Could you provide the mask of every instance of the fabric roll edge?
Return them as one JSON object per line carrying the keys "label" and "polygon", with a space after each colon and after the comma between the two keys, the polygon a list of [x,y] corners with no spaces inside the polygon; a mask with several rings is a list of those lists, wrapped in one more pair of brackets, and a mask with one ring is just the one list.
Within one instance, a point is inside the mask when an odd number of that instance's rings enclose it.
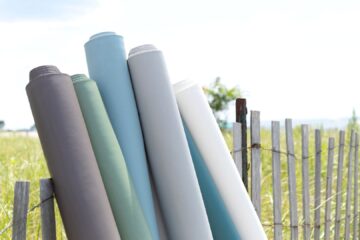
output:
{"label": "fabric roll edge", "polygon": [[[186,116],[185,111],[183,108],[182,99],[184,99],[190,95],[192,91],[200,91],[202,100],[211,113],[211,118],[209,121],[217,128],[216,132],[219,132],[218,136],[222,136],[217,124],[213,116],[209,105],[200,86],[195,81],[184,80],[173,84],[173,87],[176,97],[181,115],[195,141],[199,148],[200,152],[204,159],[208,167],[216,185],[219,190],[232,219],[240,233],[241,239],[267,239],[265,232],[252,204],[251,200],[242,182],[239,174],[233,161],[231,161],[225,165],[225,169],[232,171],[230,175],[234,181],[232,184],[233,187],[234,182],[238,183],[238,186],[233,194],[228,193],[223,189],[225,181],[216,178],[215,175],[224,175],[225,172],[217,173],[218,169],[214,169],[214,164],[219,164],[213,162],[214,159],[207,158],[204,153],[205,148],[198,145],[200,140],[194,134],[193,130],[199,132],[197,128],[195,130],[188,121],[190,116]],[[232,160],[232,158],[229,151],[224,152],[223,158]],[[235,206],[234,198],[241,199],[244,201],[241,205]],[[218,142],[222,144],[218,148],[225,148],[228,150],[223,138]],[[244,212],[239,210],[241,209],[247,212],[246,221],[244,216],[240,214]],[[253,231],[246,230],[251,222]],[[234,210],[237,209],[236,213],[230,210]],[[196,125],[199,126],[198,119]],[[225,188],[229,188],[228,184]]]}

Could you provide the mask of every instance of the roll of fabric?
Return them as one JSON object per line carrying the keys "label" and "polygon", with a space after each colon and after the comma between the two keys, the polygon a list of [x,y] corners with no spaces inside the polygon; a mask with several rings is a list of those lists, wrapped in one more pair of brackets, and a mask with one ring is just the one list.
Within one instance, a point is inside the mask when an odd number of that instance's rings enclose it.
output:
{"label": "roll of fabric", "polygon": [[190,133],[185,124],[184,123],[184,127],[186,136],[194,165],[199,183],[205,206],[207,213],[213,236],[215,240],[239,240],[240,236],[234,224],[214,182],[200,153]]}
{"label": "roll of fabric", "polygon": [[100,171],[109,200],[121,238],[126,240],[151,239],[150,230],[148,226],[132,184],[121,150],[109,119],[100,94],[95,81],[88,79],[86,75],[80,74],[71,76],[89,135],[94,152]]}
{"label": "roll of fabric", "polygon": [[185,240],[212,239],[212,236],[205,209],[199,186],[184,132],[179,112],[176,103],[175,97],[172,90],[164,60],[161,52],[151,45],[145,45],[131,50],[129,56],[128,63],[138,108],[145,141],[146,149],[151,168],[159,195],[160,205],[163,212],[169,236],[171,240]]}
{"label": "roll of fabric", "polygon": [[241,239],[246,240],[251,240],[255,239],[260,240],[267,238],[247,192],[243,184],[223,137],[214,117],[201,87],[194,83],[186,81],[182,81],[174,85],[177,102],[181,115],[195,142],[218,189],[228,211],[240,235]]}
{"label": "roll of fabric", "polygon": [[158,240],[159,236],[149,176],[142,133],[133,90],[128,70],[122,37],[112,32],[107,32],[94,35],[85,45],[85,49],[87,62],[90,78],[96,81],[116,136],[121,148],[139,200],[154,240]]}
{"label": "roll of fabric", "polygon": [[97,164],[85,124],[70,76],[63,74],[54,66],[42,66],[31,70],[30,75],[30,81],[26,88],[33,115],[43,150],[51,176],[54,182],[54,190],[68,239],[75,240],[92,239],[90,240],[107,239],[119,240],[120,238]]}

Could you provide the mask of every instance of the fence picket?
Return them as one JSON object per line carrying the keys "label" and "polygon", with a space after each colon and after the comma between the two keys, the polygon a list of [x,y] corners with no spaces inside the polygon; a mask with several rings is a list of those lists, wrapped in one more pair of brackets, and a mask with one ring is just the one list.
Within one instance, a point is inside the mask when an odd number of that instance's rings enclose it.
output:
{"label": "fence picket", "polygon": [[242,98],[238,98],[237,100],[236,98],[236,122],[242,123],[241,124],[241,134],[242,162],[242,168],[241,166],[242,172],[241,174],[243,182],[247,190],[248,190],[248,170],[247,141],[247,112],[246,99]]}
{"label": "fence picket", "polygon": [[291,239],[293,240],[297,240],[298,238],[298,223],[297,206],[296,177],[294,148],[292,124],[292,120],[290,119],[286,119],[285,123],[286,135],[287,152],[288,168],[288,179],[289,195],[290,213],[291,235]]}
{"label": "fence picket", "polygon": [[339,136],[339,144],[338,157],[337,172],[337,176],[336,197],[336,203],[335,220],[334,240],[339,240],[340,238],[341,215],[342,197],[342,192],[343,172],[343,165],[344,155],[345,137],[345,133],[344,131],[340,131]]}
{"label": "fence picket", "polygon": [[26,238],[26,226],[27,214],[29,202],[29,193],[30,183],[27,181],[18,181],[15,183],[14,194],[14,206],[13,210],[12,237],[13,240],[25,240]]}
{"label": "fence picket", "polygon": [[315,184],[315,188],[314,201],[315,199],[314,205],[315,211],[314,218],[314,226],[315,224],[314,231],[314,238],[315,240],[319,240],[320,238],[320,229],[321,225],[320,223],[321,213],[320,209],[321,199],[321,133],[319,129],[316,129],[315,132]]}
{"label": "fence picket", "polygon": [[50,179],[41,179],[40,182],[40,190],[41,212],[41,223],[42,235],[42,239],[51,240],[56,240],[56,230],[55,217],[54,208],[53,191],[52,180]]}
{"label": "fence picket", "polygon": [[325,223],[324,238],[325,240],[329,240],[330,238],[330,234],[331,214],[331,204],[332,184],[333,165],[334,157],[334,138],[329,138],[328,147],[328,154],[327,171],[326,184],[325,213]]}
{"label": "fence picket", "polygon": [[358,195],[358,149],[359,142],[358,135],[356,132],[355,137],[355,149],[354,168],[354,197],[353,216],[353,239],[358,239]]}
{"label": "fence picket", "polygon": [[281,205],[281,173],[280,150],[280,123],[277,121],[273,121],[271,130],[272,134],[272,164],[273,186],[273,204],[274,226],[274,240],[282,240],[282,228]]}
{"label": "fence picket", "polygon": [[261,154],[260,145],[261,147],[260,138],[260,111],[251,111],[251,195],[253,204],[258,215],[261,220],[261,164],[261,160],[260,156]]}
{"label": "fence picket", "polygon": [[233,158],[238,171],[241,177],[243,173],[242,168],[242,154],[241,135],[242,135],[241,130],[241,124],[236,122],[234,122],[233,125]]}
{"label": "fence picket", "polygon": [[353,154],[355,139],[355,133],[352,129],[351,133],[348,160],[348,169],[347,180],[348,178],[347,185],[346,205],[345,228],[345,240],[349,240],[350,238],[350,227],[351,211],[352,183],[352,178],[353,158]]}
{"label": "fence picket", "polygon": [[309,179],[309,165],[308,161],[309,157],[309,134],[308,125],[302,125],[301,128],[302,150],[302,182],[303,204],[303,215],[304,221],[303,232],[303,236],[304,240],[309,240],[311,235],[310,220],[310,200]]}

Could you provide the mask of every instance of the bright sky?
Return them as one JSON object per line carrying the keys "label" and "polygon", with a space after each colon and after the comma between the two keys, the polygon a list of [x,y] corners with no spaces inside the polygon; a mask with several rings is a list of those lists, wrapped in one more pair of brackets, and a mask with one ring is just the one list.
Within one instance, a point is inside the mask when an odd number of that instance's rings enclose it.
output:
{"label": "bright sky", "polygon": [[61,71],[71,74],[87,72],[83,45],[91,35],[103,31],[114,31],[124,36],[127,50],[138,45],[148,43],[154,44],[164,52],[172,82],[188,79],[197,81],[202,85],[207,84],[219,75],[228,86],[238,85],[246,96],[250,109],[260,110],[262,119],[271,120],[282,120],[287,117],[296,119],[337,118],[350,117],[353,107],[360,113],[359,81],[360,83],[360,1],[340,0],[273,1],[211,0],[183,0],[179,1],[159,0],[80,0],[44,1],[0,0],[0,27],[1,31],[0,46],[0,119],[6,120],[6,128],[29,128],[33,123],[32,117],[25,90],[28,79],[28,71],[39,65],[50,64],[57,65]]}

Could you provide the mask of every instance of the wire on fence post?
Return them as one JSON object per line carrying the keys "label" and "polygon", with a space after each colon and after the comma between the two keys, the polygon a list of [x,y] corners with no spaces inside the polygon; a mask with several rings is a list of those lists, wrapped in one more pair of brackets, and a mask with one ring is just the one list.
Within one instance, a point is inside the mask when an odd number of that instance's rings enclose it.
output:
{"label": "wire on fence post", "polygon": [[252,201],[259,218],[261,219],[261,162],[261,158],[260,129],[260,112],[256,111],[251,111],[251,147],[252,145],[251,152],[251,193]]}
{"label": "wire on fence post", "polygon": [[247,147],[247,112],[246,99],[242,98],[238,98],[237,100],[236,98],[236,122],[241,123],[241,134],[242,162],[242,174],[241,172],[242,179],[246,189],[248,190],[248,168]]}
{"label": "wire on fence post", "polygon": [[281,204],[282,200],[281,195],[281,173],[280,150],[280,123],[277,121],[273,121],[271,129],[272,135],[272,164],[273,186],[273,200],[274,198],[273,204],[274,226],[274,240],[282,240],[282,227]]}
{"label": "wire on fence post", "polygon": [[302,153],[302,182],[303,204],[303,211],[304,223],[303,230],[304,240],[309,240],[311,235],[310,222],[310,198],[309,177],[309,129],[308,125],[302,125],[301,127],[301,131]]}
{"label": "wire on fence post", "polygon": [[295,157],[293,137],[292,120],[290,119],[286,119],[285,122],[286,137],[286,141],[288,156],[287,154],[288,168],[288,178],[289,196],[290,212],[291,234],[291,239],[293,240],[297,240],[298,238],[298,216],[297,211],[296,180]]}
{"label": "wire on fence post", "polygon": [[50,179],[41,179],[40,182],[40,200],[42,204],[41,205],[41,221],[42,239],[51,240],[56,240],[56,230],[55,215],[54,210],[53,187],[52,180]]}

